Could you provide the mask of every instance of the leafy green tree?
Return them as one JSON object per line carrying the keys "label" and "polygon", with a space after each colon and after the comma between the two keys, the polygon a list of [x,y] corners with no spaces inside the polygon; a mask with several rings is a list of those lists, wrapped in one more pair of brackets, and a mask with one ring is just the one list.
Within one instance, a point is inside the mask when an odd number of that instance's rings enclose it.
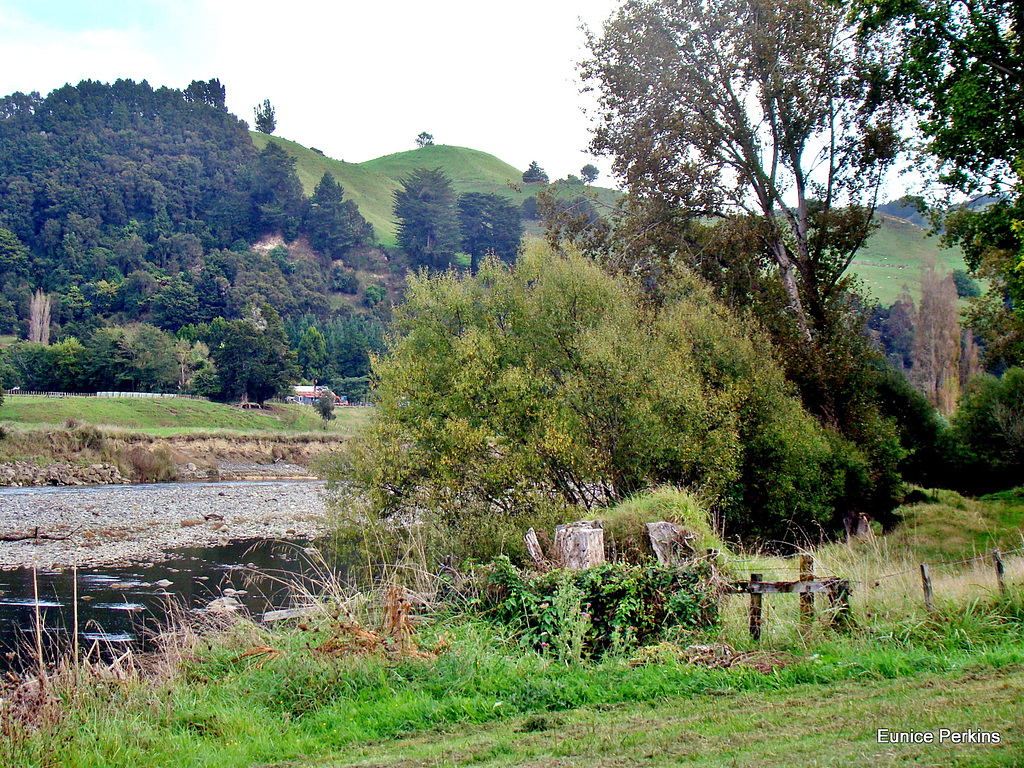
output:
{"label": "leafy green tree", "polygon": [[976,493],[1003,489],[1018,485],[1024,473],[1024,368],[1011,368],[1000,378],[985,376],[973,380],[951,421],[953,437],[959,445],[963,467],[962,477],[972,485],[967,490]]}
{"label": "leafy green tree", "polygon": [[257,157],[253,173],[252,200],[259,217],[260,227],[265,231],[281,233],[287,241],[294,239],[303,220],[307,203],[295,170],[296,161],[278,144],[270,141]]}
{"label": "leafy green tree", "polygon": [[397,243],[409,257],[412,264],[438,270],[447,268],[459,247],[460,237],[455,193],[448,177],[440,168],[432,169],[416,169],[406,178],[401,181],[401,187],[394,194],[394,214],[398,222]]}
{"label": "leafy green tree", "polygon": [[894,65],[875,74],[897,97],[914,108],[935,173],[948,189],[975,197],[992,196],[988,205],[958,210],[945,220],[945,240],[963,247],[968,266],[990,283],[990,296],[973,301],[969,319],[989,344],[984,355],[990,368],[1024,363],[1024,228],[1024,168],[1020,165],[1024,154],[1024,55],[1024,13],[1019,2],[1002,0],[956,3],[927,0],[905,3],[894,0],[859,0],[854,5],[862,36],[874,45],[894,47],[900,55]]}
{"label": "leafy green tree", "polygon": [[476,272],[483,257],[489,250],[495,253],[503,260],[509,262],[514,260],[519,249],[522,231],[519,208],[506,199],[494,194],[476,193],[466,193],[459,197],[458,208],[461,237],[461,250],[471,255],[471,271]]}
{"label": "leafy green tree", "polygon": [[29,251],[15,234],[8,229],[0,228],[0,281],[9,277],[23,276],[27,274],[30,263]]}
{"label": "leafy green tree", "polygon": [[593,58],[583,64],[583,79],[600,94],[600,115],[592,145],[593,153],[613,156],[613,167],[635,199],[653,201],[677,210],[676,219],[751,213],[763,220],[763,248],[779,273],[793,323],[806,344],[815,345],[830,299],[843,300],[842,276],[870,232],[874,204],[884,176],[897,157],[900,141],[893,104],[877,102],[871,74],[876,62],[854,43],[845,8],[828,0],[727,0],[709,5],[702,0],[626,2],[589,42]]}
{"label": "leafy green tree", "polygon": [[300,375],[295,354],[290,348],[278,314],[271,306],[248,308],[244,318],[230,321],[217,319],[210,324],[206,338],[218,375],[223,386],[223,397],[244,403],[255,402],[261,405],[269,398],[287,393]]}
{"label": "leafy green tree", "polygon": [[314,326],[308,326],[302,336],[297,347],[298,362],[303,376],[315,385],[322,381],[326,373],[328,358],[326,340],[322,332]]}
{"label": "leafy green tree", "polygon": [[183,326],[194,322],[198,319],[199,307],[199,299],[194,287],[179,274],[173,278],[157,292],[152,301],[151,312],[154,323],[163,330],[176,331]]}
{"label": "leafy green tree", "polygon": [[268,135],[273,133],[276,128],[276,121],[275,110],[268,99],[265,99],[263,103],[254,108],[255,122],[255,127],[257,131]]}
{"label": "leafy green tree", "polygon": [[226,89],[217,78],[212,78],[208,81],[201,81],[193,80],[184,92],[185,101],[205,104],[226,112]]}
{"label": "leafy green tree", "polygon": [[531,246],[512,268],[487,258],[475,277],[447,274],[412,278],[387,354],[376,362],[378,418],[347,454],[348,476],[382,516],[412,509],[437,511],[433,523],[469,533],[482,518],[531,514],[546,497],[591,509],[655,483],[699,487],[718,503],[730,534],[781,536],[789,526],[835,526],[842,492],[859,459],[856,449],[820,428],[792,395],[768,347],[691,277],[679,280],[659,310],[642,305],[636,284],[609,276],[592,262],[572,253],[559,255]]}
{"label": "leafy green tree", "polygon": [[317,398],[314,402],[314,407],[322,419],[322,425],[325,430],[329,421],[336,419],[335,408],[335,394],[329,389],[324,388],[320,392]]}
{"label": "leafy green tree", "polygon": [[416,144],[419,149],[427,146],[434,146],[434,139],[433,135],[427,132],[421,132],[416,139]]}
{"label": "leafy green tree", "polygon": [[586,164],[581,168],[581,172],[580,174],[584,182],[589,185],[596,181],[599,175],[599,170],[594,164]]}
{"label": "leafy green tree", "polygon": [[312,194],[304,228],[309,236],[310,244],[316,249],[332,259],[340,259],[355,246],[371,242],[373,238],[373,228],[362,216],[354,202],[344,200],[344,188],[326,171]]}
{"label": "leafy green tree", "polygon": [[547,184],[549,180],[547,173],[539,165],[536,161],[532,161],[527,170],[523,173],[522,180],[526,183],[542,183]]}

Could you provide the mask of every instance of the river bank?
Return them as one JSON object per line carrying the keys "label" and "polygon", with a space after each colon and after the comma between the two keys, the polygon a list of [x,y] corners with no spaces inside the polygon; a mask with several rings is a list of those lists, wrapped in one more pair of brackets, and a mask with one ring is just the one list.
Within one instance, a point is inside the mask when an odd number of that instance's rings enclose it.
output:
{"label": "river bank", "polygon": [[[0,569],[36,566],[43,569],[104,566],[159,561],[169,549],[212,546],[248,539],[311,539],[326,533],[326,508],[321,481],[269,482],[169,483],[80,487],[0,488]],[[279,470],[303,468],[292,465],[282,465]]]}

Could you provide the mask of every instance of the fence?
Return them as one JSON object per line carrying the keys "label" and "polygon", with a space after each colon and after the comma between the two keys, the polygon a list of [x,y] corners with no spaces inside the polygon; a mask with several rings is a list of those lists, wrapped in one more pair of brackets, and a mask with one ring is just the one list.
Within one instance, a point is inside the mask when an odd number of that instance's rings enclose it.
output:
{"label": "fence", "polygon": [[[764,582],[762,573],[750,573],[749,580],[729,582],[726,587],[726,594],[750,594],[749,631],[754,640],[761,638],[762,624],[763,595],[794,593],[799,595],[799,619],[801,624],[810,624],[814,618],[814,594],[827,594],[831,609],[830,625],[837,629],[849,628],[853,622],[850,600],[853,584],[861,584],[867,587],[877,587],[884,580],[915,573],[920,573],[921,592],[926,610],[930,613],[935,610],[935,592],[932,581],[932,570],[971,564],[989,564],[994,574],[1000,597],[1005,598],[1010,594],[1003,557],[1010,555],[1024,554],[1024,546],[1009,550],[996,549],[959,560],[936,563],[920,563],[914,568],[867,578],[859,582],[834,576],[819,581],[814,579],[814,560],[810,554],[799,554],[799,580]],[[721,553],[709,549],[708,556],[713,564],[719,561]],[[754,562],[754,560],[734,560],[730,562]]]}
{"label": "fence", "polygon": [[17,388],[3,391],[5,396],[23,396],[57,398],[80,397],[112,398],[116,399],[127,398],[153,399],[158,398],[170,398],[209,401],[208,397],[187,394],[173,393],[116,392],[110,391],[87,393],[24,390]]}

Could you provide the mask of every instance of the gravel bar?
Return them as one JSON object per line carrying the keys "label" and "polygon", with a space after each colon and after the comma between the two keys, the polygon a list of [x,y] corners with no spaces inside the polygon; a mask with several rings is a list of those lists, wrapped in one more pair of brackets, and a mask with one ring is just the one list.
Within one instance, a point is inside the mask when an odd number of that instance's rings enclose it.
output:
{"label": "gravel bar", "polygon": [[[326,533],[323,481],[261,481],[253,482],[185,483],[80,487],[0,488],[0,569],[38,566],[43,569],[108,566],[164,560],[166,550],[220,545],[239,540],[312,538]],[[18,541],[9,540],[23,536],[33,537]]]}

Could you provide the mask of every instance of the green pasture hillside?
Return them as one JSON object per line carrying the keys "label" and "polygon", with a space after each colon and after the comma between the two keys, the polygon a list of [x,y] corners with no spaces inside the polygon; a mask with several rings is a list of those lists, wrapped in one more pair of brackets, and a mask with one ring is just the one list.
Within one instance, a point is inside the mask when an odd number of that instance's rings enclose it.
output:
{"label": "green pasture hillside", "polygon": [[[525,184],[521,181],[522,171],[486,152],[457,146],[437,145],[391,154],[361,163],[353,163],[332,159],[292,141],[252,131],[253,144],[260,150],[270,141],[276,142],[296,160],[296,170],[307,194],[311,193],[325,171],[332,173],[345,190],[346,198],[354,201],[365,218],[372,223],[381,244],[395,245],[395,223],[392,213],[393,194],[402,179],[418,168],[441,168],[450,177],[457,192],[479,192],[499,194],[518,204],[548,187],[540,183]],[[960,249],[943,249],[937,238],[916,224],[896,216],[881,213],[879,227],[852,265],[852,271],[860,277],[870,295],[888,306],[906,287],[916,301],[920,295],[920,268],[932,258],[941,270],[965,269]],[[558,197],[590,196],[601,213],[610,211],[620,193],[612,189],[561,184],[556,187]],[[535,235],[541,234],[534,222],[526,221],[526,232]]]}
{"label": "green pasture hillside", "polygon": [[960,248],[945,248],[940,245],[938,237],[931,235],[924,229],[906,220],[887,215],[881,213],[879,227],[873,234],[864,248],[860,250],[851,267],[851,271],[860,277],[870,294],[884,304],[890,305],[906,287],[915,301],[920,300],[921,268],[933,258],[938,269],[947,272],[957,269],[967,269]]}
{"label": "green pasture hillside", "polygon": [[[547,185],[539,183],[526,184],[521,181],[522,171],[486,152],[457,146],[437,145],[388,155],[361,163],[351,163],[330,158],[292,141],[252,131],[253,144],[260,150],[272,141],[280,145],[296,162],[296,171],[307,195],[311,194],[324,172],[330,172],[344,188],[346,198],[355,202],[362,214],[373,226],[382,245],[395,246],[395,221],[392,214],[393,192],[399,188],[400,181],[418,168],[441,168],[452,180],[457,193],[475,192],[500,194],[517,204],[545,189]],[[593,195],[599,208],[611,207],[619,193],[612,189],[558,185],[557,194],[561,196]]]}

